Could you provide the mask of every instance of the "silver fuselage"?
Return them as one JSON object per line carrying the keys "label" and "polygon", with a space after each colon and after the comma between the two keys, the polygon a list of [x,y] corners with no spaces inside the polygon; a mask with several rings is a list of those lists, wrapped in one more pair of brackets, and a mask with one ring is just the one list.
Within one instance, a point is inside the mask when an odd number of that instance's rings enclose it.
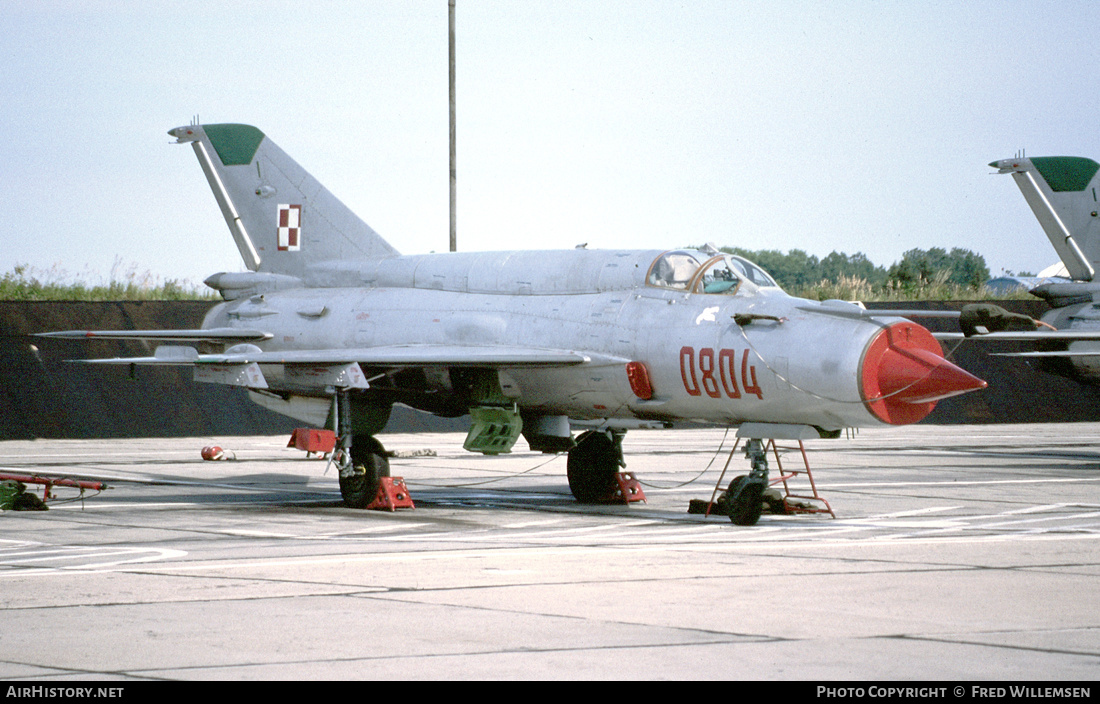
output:
{"label": "silver fuselage", "polygon": [[[798,423],[833,429],[884,423],[867,408],[858,383],[864,353],[870,342],[891,320],[846,319],[829,313],[826,305],[786,295],[781,289],[742,283],[736,294],[707,294],[647,286],[646,273],[661,251],[562,250],[396,256],[356,269],[317,271],[315,280],[338,279],[342,285],[268,291],[219,305],[206,317],[205,328],[263,328],[273,336],[257,346],[265,352],[416,346],[448,347],[487,346],[538,348],[578,351],[591,359],[587,364],[546,368],[500,368],[501,388],[523,411],[581,419],[612,418],[735,424],[747,421]],[[263,364],[270,391],[323,397],[327,390],[286,380],[278,364]],[[642,399],[632,390],[624,363],[644,362],[651,378],[652,398]],[[452,391],[447,366],[424,370],[423,382],[442,396]],[[733,319],[738,313],[757,316],[750,324],[738,325]]]}

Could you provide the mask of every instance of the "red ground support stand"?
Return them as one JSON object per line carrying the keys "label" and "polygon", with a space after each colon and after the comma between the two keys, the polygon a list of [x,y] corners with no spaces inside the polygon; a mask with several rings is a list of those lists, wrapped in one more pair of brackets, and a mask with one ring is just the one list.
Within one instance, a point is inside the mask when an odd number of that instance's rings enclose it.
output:
{"label": "red ground support stand", "polygon": [[332,452],[335,447],[336,436],[334,431],[308,428],[296,428],[293,433],[287,446],[306,451],[308,456],[313,453],[319,453],[323,457]]}
{"label": "red ground support stand", "polygon": [[[769,480],[770,488],[782,483],[784,505],[786,512],[790,514],[806,514],[827,513],[835,519],[836,517],[828,502],[818,494],[806,453],[803,442],[799,439],[797,448],[792,446],[777,446],[775,440],[768,440],[765,446],[765,452],[770,448],[776,462],[776,467],[780,476]],[[804,469],[784,470],[779,453],[780,449],[792,451],[799,450],[802,456]],[[788,481],[803,473],[809,482],[812,495],[804,495],[792,494]],[[821,502],[825,508],[792,503],[792,499],[799,501]]]}
{"label": "red ground support stand", "polygon": [[35,475],[0,474],[0,481],[9,480],[20,482],[25,484],[32,483],[43,485],[43,502],[53,498],[52,491],[53,486],[73,487],[81,489],[81,494],[86,489],[101,491],[109,488],[105,483],[92,481],[85,481]]}
{"label": "red ground support stand", "polygon": [[[803,441],[797,438],[797,446],[778,446],[775,439],[767,439],[764,443],[764,453],[770,451],[774,457],[779,477],[769,479],[768,488],[770,489],[782,483],[783,490],[784,514],[806,514],[827,513],[835,519],[836,517],[828,502],[818,494],[808,460]],[[740,438],[731,450],[725,466],[715,486],[710,502],[698,502],[701,507],[705,507],[705,516],[709,517],[713,509],[717,504],[715,500],[722,486],[724,478],[731,462],[740,445]],[[779,452],[780,449],[793,451],[797,448],[803,459],[803,469],[784,470]],[[812,495],[791,494],[789,481],[804,473],[809,482]],[[823,508],[801,503],[799,501],[821,502]],[[690,507],[688,512],[701,512]],[[794,439],[799,435],[792,435],[785,439]]]}
{"label": "red ground support stand", "polygon": [[598,503],[615,504],[627,504],[639,501],[646,502],[646,498],[641,486],[633,473],[627,472],[620,472],[615,475],[617,483],[616,489],[614,489]]}
{"label": "red ground support stand", "polygon": [[388,510],[392,512],[399,508],[405,508],[416,509],[402,477],[382,477],[378,492],[373,502],[366,507],[370,510]]}

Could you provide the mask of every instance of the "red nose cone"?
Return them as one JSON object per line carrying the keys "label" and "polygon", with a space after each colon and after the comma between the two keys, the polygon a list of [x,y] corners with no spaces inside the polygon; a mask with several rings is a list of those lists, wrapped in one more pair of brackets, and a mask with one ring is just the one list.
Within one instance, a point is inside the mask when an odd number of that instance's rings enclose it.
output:
{"label": "red nose cone", "polygon": [[945,359],[939,344],[925,328],[909,321],[902,321],[884,329],[873,339],[864,356],[862,372],[862,389],[864,401],[870,411],[883,422],[899,425],[917,422],[929,414],[938,400],[986,387],[986,382],[970,374]]}

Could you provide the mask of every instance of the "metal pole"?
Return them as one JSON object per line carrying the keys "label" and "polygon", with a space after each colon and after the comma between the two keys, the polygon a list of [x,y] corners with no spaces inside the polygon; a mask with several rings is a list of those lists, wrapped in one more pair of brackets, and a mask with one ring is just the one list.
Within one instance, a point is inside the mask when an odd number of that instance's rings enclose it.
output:
{"label": "metal pole", "polygon": [[456,73],[455,64],[455,0],[448,0],[449,16],[449,108],[450,176],[450,252],[457,252],[457,239],[456,218],[457,214],[456,161],[456,100],[455,77]]}

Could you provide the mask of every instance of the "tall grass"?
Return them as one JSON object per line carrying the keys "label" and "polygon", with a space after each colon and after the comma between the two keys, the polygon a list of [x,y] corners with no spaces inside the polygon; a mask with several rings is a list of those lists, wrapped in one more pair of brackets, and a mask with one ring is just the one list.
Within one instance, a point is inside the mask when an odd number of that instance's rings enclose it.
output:
{"label": "tall grass", "polygon": [[98,283],[89,283],[84,279],[73,276],[56,266],[46,271],[36,269],[24,264],[14,266],[12,271],[0,276],[0,300],[31,301],[111,301],[134,300],[214,300],[218,298],[217,293],[200,284],[195,284],[187,280],[161,279],[148,272],[139,273],[136,265],[130,265],[123,270],[123,264],[116,259],[109,278]]}
{"label": "tall grass", "polygon": [[[46,301],[50,300],[107,301],[132,300],[219,300],[217,293],[201,284],[195,284],[187,280],[161,279],[148,272],[138,273],[136,265],[130,265],[120,274],[123,265],[117,260],[107,281],[92,285],[56,267],[44,272],[25,265],[18,265],[0,278],[0,300]],[[1011,293],[995,293],[983,287],[975,288],[946,283],[947,272],[942,272],[930,280],[906,288],[890,282],[883,285],[872,285],[865,279],[840,275],[836,281],[824,280],[815,285],[787,292],[800,297],[816,300],[838,299],[842,300],[890,302],[940,300],[1034,300],[1023,288]]]}

